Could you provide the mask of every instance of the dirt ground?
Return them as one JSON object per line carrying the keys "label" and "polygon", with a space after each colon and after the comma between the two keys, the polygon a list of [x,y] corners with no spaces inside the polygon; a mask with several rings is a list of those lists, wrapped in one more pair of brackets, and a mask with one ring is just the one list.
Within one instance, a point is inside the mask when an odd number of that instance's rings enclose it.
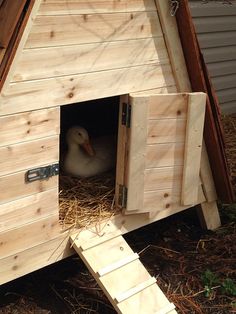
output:
{"label": "dirt ground", "polygon": [[[157,282],[170,301],[174,303],[179,314],[211,314],[227,314],[236,313],[236,204],[227,206],[219,204],[222,223],[222,227],[213,232],[204,230],[200,227],[196,212],[196,209],[188,210],[152,224],[126,235],[126,239],[135,252],[139,253],[142,261],[152,275],[157,278]],[[0,287],[0,314],[10,313],[15,314],[55,314],[80,313],[111,314],[115,312],[90,274],[78,257],[74,256],[63,261],[23,277]],[[236,142],[236,117],[230,122],[232,127],[227,132],[228,149],[227,153],[230,159],[230,169],[235,187]],[[234,127],[235,133],[231,132]]]}

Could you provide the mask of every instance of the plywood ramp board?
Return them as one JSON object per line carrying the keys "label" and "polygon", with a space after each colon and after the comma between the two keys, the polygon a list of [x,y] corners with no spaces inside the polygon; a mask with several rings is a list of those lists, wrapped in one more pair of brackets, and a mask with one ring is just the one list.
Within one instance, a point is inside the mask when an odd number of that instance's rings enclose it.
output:
{"label": "plywood ramp board", "polygon": [[89,239],[85,240],[78,235],[71,236],[71,242],[73,247],[82,259],[118,313],[124,314],[137,313],[143,314],[170,313],[177,313],[173,304],[169,302],[156,283],[156,279],[150,275],[140,261],[137,253],[134,253],[128,244],[120,234],[118,229],[107,235],[97,236],[95,246]]}

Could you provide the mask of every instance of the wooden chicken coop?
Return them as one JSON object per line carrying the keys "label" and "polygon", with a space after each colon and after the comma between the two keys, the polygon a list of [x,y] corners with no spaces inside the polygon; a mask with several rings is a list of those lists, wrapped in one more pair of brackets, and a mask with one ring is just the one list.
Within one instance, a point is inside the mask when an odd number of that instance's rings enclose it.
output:
{"label": "wooden chicken coop", "polygon": [[[156,284],[155,278],[151,277],[123,238],[122,234],[199,204],[204,222],[210,230],[221,224],[216,203],[217,197],[203,136],[204,121],[206,109],[206,94],[202,92],[192,92],[176,22],[169,0],[38,0],[12,1],[2,0],[0,15],[5,30],[0,37],[1,88],[0,101],[0,280],[2,284],[69,256],[76,250],[87,265],[117,311],[123,313],[176,313],[174,305],[167,300]],[[117,139],[117,153],[114,189],[115,207],[119,209],[109,220],[101,221],[80,230],[64,230],[59,221],[59,183],[62,148],[62,141],[69,124],[77,124],[77,118],[80,124],[86,121],[92,125],[94,133],[115,132]],[[82,106],[90,109],[77,114]],[[100,252],[108,250],[109,256]],[[128,278],[120,283],[119,278]],[[142,302],[143,298],[149,302]]]}

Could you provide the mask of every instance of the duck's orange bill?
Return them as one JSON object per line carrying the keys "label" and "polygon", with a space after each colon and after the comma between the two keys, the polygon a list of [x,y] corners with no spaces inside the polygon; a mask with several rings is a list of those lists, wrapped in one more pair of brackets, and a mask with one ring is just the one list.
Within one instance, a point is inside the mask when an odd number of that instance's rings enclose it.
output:
{"label": "duck's orange bill", "polygon": [[95,154],[95,152],[89,141],[86,141],[86,142],[82,144],[82,146],[89,156],[94,156]]}

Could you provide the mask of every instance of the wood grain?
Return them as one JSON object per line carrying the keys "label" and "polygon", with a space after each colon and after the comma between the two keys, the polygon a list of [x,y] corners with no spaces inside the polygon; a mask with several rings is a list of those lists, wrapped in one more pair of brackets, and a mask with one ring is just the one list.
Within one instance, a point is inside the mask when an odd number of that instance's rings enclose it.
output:
{"label": "wood grain", "polygon": [[162,33],[158,16],[156,12],[131,12],[126,13],[106,14],[76,15],[48,16],[37,16],[35,20],[24,48],[29,48],[44,47],[80,44],[109,42],[112,41],[134,39],[152,37],[160,37]]}
{"label": "wood grain", "polygon": [[[125,67],[156,63],[158,62],[165,64],[169,62],[164,41],[162,37],[159,38],[153,38],[100,43],[57,47],[39,49],[24,49],[16,67],[12,81],[18,81],[39,79],[69,75],[107,70]],[[38,64],[42,64],[39,68]]]}
{"label": "wood grain", "polygon": [[155,88],[165,87],[174,85],[173,75],[169,65],[153,64],[120,69],[90,73],[64,77],[17,83],[10,84],[6,92],[0,95],[0,116],[3,115],[49,107],[67,104],[118,95]]}
{"label": "wood grain", "polygon": [[209,202],[215,201],[217,200],[217,196],[214,184],[213,176],[212,176],[210,163],[209,162],[207,153],[206,146],[205,142],[203,140],[202,153],[201,161],[200,176],[203,183],[203,188],[204,194],[208,203]]}
{"label": "wood grain", "polygon": [[0,199],[0,204],[1,204],[17,199],[37,193],[39,193],[53,188],[57,188],[58,186],[58,178],[59,177],[55,176],[52,177],[47,180],[37,181],[30,183],[26,183],[25,180],[25,175],[26,171],[22,171],[9,175],[0,177],[0,192],[1,190]]}
{"label": "wood grain", "polygon": [[40,193],[39,193],[10,202],[0,205],[0,232],[2,232],[10,229],[17,228],[21,226],[43,218],[52,214],[58,214],[58,190],[59,189],[56,188]]}
{"label": "wood grain", "polygon": [[154,168],[145,170],[145,180],[144,191],[163,189],[178,189],[181,187],[182,179],[182,175],[183,167],[181,166],[174,166],[176,167],[172,167]]}
{"label": "wood grain", "polygon": [[173,143],[184,142],[185,138],[186,119],[162,119],[160,120],[149,120],[148,123],[148,137],[147,142],[148,144],[161,143]]}
{"label": "wood grain", "polygon": [[0,270],[0,284],[2,284],[34,271],[38,269],[49,265],[69,256],[75,252],[70,248],[70,244],[66,235],[67,234],[60,234],[54,239],[53,239],[19,252],[10,256],[1,259],[0,261],[1,265]]}
{"label": "wood grain", "polygon": [[128,197],[127,201],[126,212],[132,210],[130,211],[138,210],[143,207],[143,198],[144,182],[145,160],[146,149],[147,133],[147,121],[148,99],[147,97],[130,97],[129,102],[131,106],[131,121],[129,143],[129,154],[127,174],[125,185],[128,189]]}
{"label": "wood grain", "polygon": [[148,115],[148,119],[160,119],[165,118],[186,119],[187,111],[187,102],[188,98],[187,94],[182,93],[180,94],[176,93],[166,94],[165,97],[159,97],[157,102],[156,96],[152,96],[152,94],[150,91],[149,110]]}
{"label": "wood grain", "polygon": [[151,168],[162,167],[179,165],[183,165],[184,159],[184,143],[162,143],[164,144],[159,144],[147,145],[146,150],[146,168]]}
{"label": "wood grain", "polygon": [[200,172],[201,154],[202,150],[203,134],[204,123],[206,103],[206,94],[202,93],[196,93],[192,94],[189,94],[188,109],[186,129],[185,140],[184,164],[183,173],[182,189],[181,200],[182,205],[192,205],[196,203],[198,196],[198,188]]}
{"label": "wood grain", "polygon": [[18,144],[9,145],[5,147],[0,147],[0,157],[1,155],[0,164],[0,176],[20,171],[25,169],[26,171],[33,168],[37,168],[38,166],[52,164],[59,161],[59,136],[51,136],[53,137],[44,138],[37,140],[22,143]]}
{"label": "wood grain", "polygon": [[33,140],[44,137],[49,136],[55,135],[60,133],[60,112],[59,108],[50,108],[41,110],[30,111],[23,113],[4,116],[0,117],[0,147],[17,143],[24,141],[28,141]]}
{"label": "wood grain", "polygon": [[106,13],[124,12],[147,11],[156,10],[155,4],[153,0],[133,0],[129,1],[125,0],[87,0],[89,1],[80,0],[79,2],[74,0],[44,0],[41,4],[39,11],[39,15],[55,15],[78,14],[83,14]]}
{"label": "wood grain", "polygon": [[179,188],[174,189],[170,188],[168,189],[167,187],[167,189],[151,191],[146,191],[144,194],[144,207],[145,211],[149,212],[154,211],[160,211],[168,209],[176,209],[180,207],[181,189]]}
{"label": "wood grain", "polygon": [[178,92],[187,92],[191,91],[191,86],[189,81],[188,72],[186,67],[184,55],[180,39],[177,25],[175,17],[170,15],[170,2],[168,1],[155,0],[155,1],[159,15],[160,20],[163,30],[164,37],[166,42],[167,49],[169,53],[170,60],[175,78],[176,80],[176,84]]}
{"label": "wood grain", "polygon": [[57,236],[60,232],[61,228],[59,225],[59,221],[58,214],[55,214],[32,223],[4,232],[0,233],[1,242],[0,243],[0,254],[2,258],[9,256],[18,252],[26,250],[34,246],[39,244],[50,240]]}
{"label": "wood grain", "polygon": [[[102,267],[108,267],[115,262],[117,263],[133,253],[133,252],[122,236],[111,239],[96,246],[84,251],[80,249],[80,238],[72,235],[71,242],[74,248],[88,268],[118,313],[133,313],[133,311],[138,312],[138,309],[141,309],[141,313],[154,313],[154,310],[167,305],[168,301],[160,289],[155,283],[156,281],[154,277],[152,280],[150,275],[140,261],[136,259],[124,265],[109,272],[102,276],[98,276],[98,270]],[[113,253],[108,256],[101,255],[101,251],[107,252],[108,251]],[[151,285],[149,288],[147,283],[151,280]],[[146,302],[141,302],[145,296]]]}

